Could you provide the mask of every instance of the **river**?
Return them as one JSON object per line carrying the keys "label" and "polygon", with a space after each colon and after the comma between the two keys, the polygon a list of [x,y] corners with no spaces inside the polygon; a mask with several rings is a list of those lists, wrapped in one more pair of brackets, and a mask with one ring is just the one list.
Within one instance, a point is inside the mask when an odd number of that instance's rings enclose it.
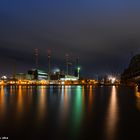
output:
{"label": "river", "polygon": [[104,87],[86,86],[16,86],[1,86],[0,89],[0,138],[5,137],[9,139],[20,139],[30,140],[34,139],[43,140],[43,139],[50,140],[92,140],[126,140],[130,139],[133,140],[140,139],[140,93],[133,88],[127,87],[122,87],[108,86]]}

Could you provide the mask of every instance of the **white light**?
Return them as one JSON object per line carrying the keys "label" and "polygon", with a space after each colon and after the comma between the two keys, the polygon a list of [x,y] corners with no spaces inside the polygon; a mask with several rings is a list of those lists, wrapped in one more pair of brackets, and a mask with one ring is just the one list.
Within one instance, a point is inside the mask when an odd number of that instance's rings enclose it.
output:
{"label": "white light", "polygon": [[115,77],[111,76],[108,77],[109,81],[111,81],[112,84],[115,83],[116,79]]}
{"label": "white light", "polygon": [[66,83],[64,82],[63,80],[62,84]]}
{"label": "white light", "polygon": [[117,79],[113,78],[112,77],[112,81],[110,82],[115,83],[115,80]]}
{"label": "white light", "polygon": [[55,73],[59,72],[58,73],[61,71],[60,70],[59,68],[56,68],[52,71]]}
{"label": "white light", "polygon": [[1,79],[5,79],[4,80],[8,78],[6,76],[2,76]]}

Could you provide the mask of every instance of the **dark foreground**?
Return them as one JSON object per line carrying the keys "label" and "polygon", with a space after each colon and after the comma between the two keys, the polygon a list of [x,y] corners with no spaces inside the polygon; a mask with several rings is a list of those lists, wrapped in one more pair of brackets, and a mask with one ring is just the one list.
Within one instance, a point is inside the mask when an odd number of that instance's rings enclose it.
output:
{"label": "dark foreground", "polygon": [[53,86],[48,87],[44,86],[32,87],[31,86],[27,87],[22,86],[16,87],[0,87],[0,137],[7,137],[10,139],[19,139],[32,140],[36,139],[40,140],[44,139],[49,140],[81,140],[79,139],[88,140],[126,140],[130,139],[133,140],[140,139],[140,93],[135,92],[134,88],[122,87],[117,87],[113,86],[107,87],[80,86],[57,86],[53,87]]}

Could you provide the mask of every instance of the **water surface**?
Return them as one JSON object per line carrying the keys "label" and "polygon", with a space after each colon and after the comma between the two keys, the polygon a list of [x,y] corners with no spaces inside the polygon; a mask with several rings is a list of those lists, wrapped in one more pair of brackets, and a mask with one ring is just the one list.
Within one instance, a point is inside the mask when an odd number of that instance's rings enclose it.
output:
{"label": "water surface", "polygon": [[135,89],[126,87],[117,87],[113,86],[105,87],[83,86],[16,86],[11,86],[5,87],[1,86],[0,89],[0,137],[6,136],[10,139],[32,139],[63,140],[92,140],[115,140],[140,139],[140,93],[136,92],[135,93]]}

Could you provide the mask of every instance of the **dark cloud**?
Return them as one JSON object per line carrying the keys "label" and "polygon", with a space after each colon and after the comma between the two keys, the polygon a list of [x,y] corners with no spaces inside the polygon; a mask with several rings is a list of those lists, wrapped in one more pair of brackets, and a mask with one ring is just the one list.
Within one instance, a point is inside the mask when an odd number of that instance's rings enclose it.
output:
{"label": "dark cloud", "polygon": [[47,65],[47,49],[51,49],[52,53],[52,67],[61,67],[63,70],[65,67],[65,54],[68,53],[73,64],[75,63],[75,60],[78,56],[80,61],[84,75],[93,75],[99,73],[103,73],[116,72],[114,73],[122,72],[123,70],[128,64],[132,53],[135,54],[140,52],[139,48],[140,44],[139,38],[140,36],[140,11],[139,9],[140,3],[135,1],[136,2],[127,1],[127,2],[119,0],[115,2],[109,1],[103,2],[86,0],[76,1],[70,0],[72,1],[67,2],[63,0],[59,1],[54,0],[48,1],[30,1],[19,2],[15,0],[13,3],[9,4],[5,1],[1,1],[0,12],[0,32],[1,30],[0,39],[0,67],[2,67],[1,72],[5,71],[12,72],[8,69],[11,69],[13,63],[17,63],[19,71],[28,69],[34,66],[34,57],[33,52],[35,48],[39,48],[39,63],[41,68],[46,69]]}

